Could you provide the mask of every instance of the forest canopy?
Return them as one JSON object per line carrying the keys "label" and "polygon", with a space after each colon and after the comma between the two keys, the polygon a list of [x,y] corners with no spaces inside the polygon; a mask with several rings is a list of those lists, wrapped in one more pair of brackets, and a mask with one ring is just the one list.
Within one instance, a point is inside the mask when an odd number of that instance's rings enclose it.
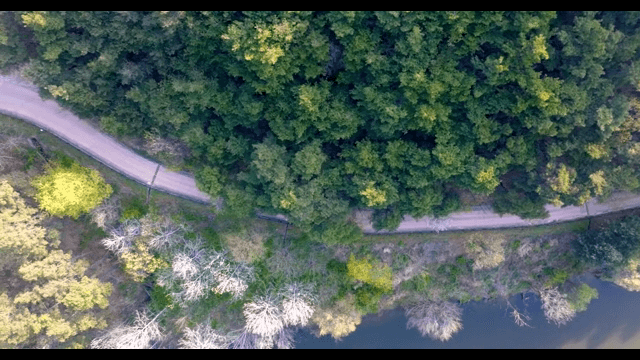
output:
{"label": "forest canopy", "polygon": [[465,189],[480,194],[493,195],[501,212],[530,217],[545,217],[543,204],[575,205],[616,190],[638,190],[640,147],[638,140],[640,106],[637,97],[640,80],[638,12],[479,12],[1,12],[0,22],[0,69],[26,63],[24,74],[53,97],[82,116],[98,119],[103,129],[113,134],[141,136],[150,131],[180,140],[188,145],[199,186],[214,197],[222,196],[234,212],[247,214],[256,209],[285,215],[304,230],[342,219],[353,208],[374,208],[378,227],[394,228],[405,214],[417,217],[449,214],[460,204],[451,189]]}

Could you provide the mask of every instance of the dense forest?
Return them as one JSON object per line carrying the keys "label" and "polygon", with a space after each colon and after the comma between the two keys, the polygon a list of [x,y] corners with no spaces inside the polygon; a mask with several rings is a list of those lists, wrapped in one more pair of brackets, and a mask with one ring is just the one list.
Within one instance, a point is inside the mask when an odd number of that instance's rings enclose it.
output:
{"label": "dense forest", "polygon": [[543,204],[580,205],[593,196],[606,196],[614,190],[640,189],[639,103],[637,96],[640,80],[638,12],[482,12],[0,12],[0,69],[22,68],[25,76],[79,115],[99,120],[103,129],[111,134],[141,136],[152,132],[183,142],[190,151],[189,161],[201,189],[215,197],[222,196],[232,211],[247,215],[255,209],[285,214],[298,228],[320,234],[337,231],[332,222],[342,222],[352,208],[373,208],[377,228],[395,229],[405,214],[415,217],[444,216],[461,207],[454,188],[492,196],[495,210],[527,218],[546,217]]}

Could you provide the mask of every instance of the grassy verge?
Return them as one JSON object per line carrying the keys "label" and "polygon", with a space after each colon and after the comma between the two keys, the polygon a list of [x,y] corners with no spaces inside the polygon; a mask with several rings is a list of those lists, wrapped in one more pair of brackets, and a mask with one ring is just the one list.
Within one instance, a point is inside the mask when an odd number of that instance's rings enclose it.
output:
{"label": "grassy verge", "polygon": [[134,195],[146,197],[146,187],[114,171],[108,167],[88,156],[50,133],[42,131],[37,127],[20,120],[0,115],[0,134],[11,136],[18,136],[31,137],[35,136],[42,145],[45,151],[54,153],[58,152],[72,158],[79,163],[84,166],[96,169],[100,172],[109,184],[116,185],[116,189],[121,190],[125,189]]}
{"label": "grassy verge", "polygon": [[456,241],[464,241],[472,236],[476,233],[482,234],[484,236],[501,235],[507,238],[515,239],[525,237],[532,237],[544,235],[552,235],[572,232],[570,233],[582,232],[586,230],[589,223],[589,219],[583,219],[564,223],[518,228],[512,228],[489,230],[479,230],[449,231],[438,233],[415,233],[393,234],[369,235],[363,236],[363,241],[367,243],[384,242],[395,243],[424,242],[445,241],[443,242]]}

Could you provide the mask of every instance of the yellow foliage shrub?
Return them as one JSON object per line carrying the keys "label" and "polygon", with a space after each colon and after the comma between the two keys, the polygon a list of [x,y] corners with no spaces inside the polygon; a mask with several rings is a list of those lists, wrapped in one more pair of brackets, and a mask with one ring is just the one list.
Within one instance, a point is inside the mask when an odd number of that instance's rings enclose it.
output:
{"label": "yellow foliage shrub", "polygon": [[352,253],[347,264],[347,272],[348,276],[355,280],[361,281],[372,285],[375,287],[384,291],[392,291],[392,271],[390,267],[376,261],[371,261],[365,258],[357,260]]}

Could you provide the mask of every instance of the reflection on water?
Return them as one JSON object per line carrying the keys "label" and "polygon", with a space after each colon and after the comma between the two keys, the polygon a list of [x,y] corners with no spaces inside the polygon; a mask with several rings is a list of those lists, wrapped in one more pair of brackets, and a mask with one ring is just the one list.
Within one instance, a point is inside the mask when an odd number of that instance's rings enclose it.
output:
{"label": "reflection on water", "polygon": [[318,339],[305,330],[301,330],[296,336],[296,348],[640,348],[640,293],[627,291],[611,283],[598,280],[592,277],[586,277],[585,282],[599,290],[599,298],[592,301],[586,312],[578,313],[574,320],[560,327],[547,323],[540,307],[540,301],[531,294],[523,300],[521,296],[513,296],[511,303],[531,316],[530,327],[517,327],[509,315],[508,310],[504,304],[473,302],[464,305],[463,322],[464,328],[447,342],[436,341],[422,337],[415,329],[407,330],[403,311],[395,310],[384,312],[381,316],[373,315],[365,317],[356,331],[337,343],[329,335]]}

